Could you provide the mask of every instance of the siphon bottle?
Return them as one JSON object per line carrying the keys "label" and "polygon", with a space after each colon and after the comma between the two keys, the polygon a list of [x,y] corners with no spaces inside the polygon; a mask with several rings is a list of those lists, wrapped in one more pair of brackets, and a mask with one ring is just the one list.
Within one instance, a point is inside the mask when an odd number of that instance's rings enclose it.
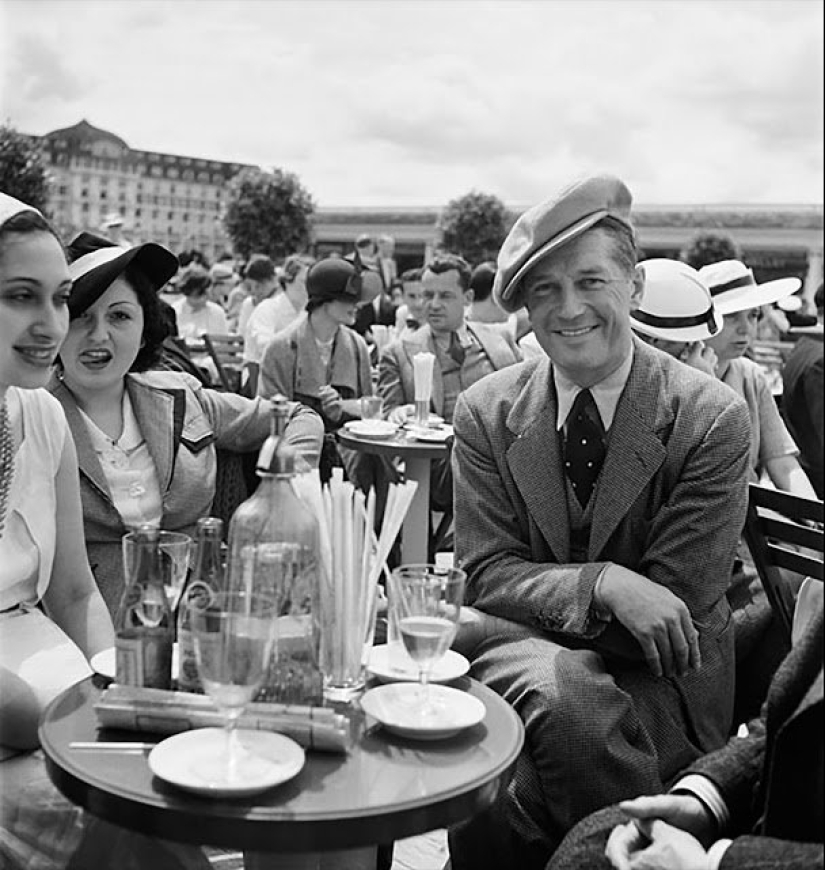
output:
{"label": "siphon bottle", "polygon": [[321,562],[319,528],[315,516],[293,488],[298,452],[286,441],[285,432],[289,414],[289,403],[281,396],[273,397],[271,432],[261,449],[256,470],[261,482],[254,493],[238,507],[231,519],[229,529],[229,567],[231,588],[251,589],[269,594],[278,602],[276,641],[265,681],[257,699],[282,703],[319,704],[323,703],[323,682],[319,666]]}
{"label": "siphon bottle", "polygon": [[151,526],[142,526],[137,530],[127,534],[124,544],[125,587],[114,620],[116,660],[116,683],[162,689],[171,689],[171,668],[175,626],[172,612],[164,587],[158,529]]}
{"label": "siphon bottle", "polygon": [[224,588],[223,521],[216,517],[199,518],[196,525],[194,566],[180,597],[177,611],[178,675],[178,689],[185,692],[204,693],[199,674],[191,626],[191,612],[193,608],[206,607],[216,593]]}

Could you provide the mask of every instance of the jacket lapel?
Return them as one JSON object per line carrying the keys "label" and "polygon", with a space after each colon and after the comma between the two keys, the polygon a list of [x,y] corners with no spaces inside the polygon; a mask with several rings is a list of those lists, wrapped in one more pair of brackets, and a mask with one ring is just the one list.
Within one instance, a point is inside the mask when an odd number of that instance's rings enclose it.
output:
{"label": "jacket lapel", "polygon": [[667,452],[657,433],[670,422],[671,417],[660,394],[658,371],[654,358],[641,343],[635,342],[634,361],[624,390],[618,404],[609,436],[609,446],[596,491],[589,549],[589,558],[596,560],[611,535],[665,460]]}
{"label": "jacket lapel", "polygon": [[484,329],[476,329],[472,323],[467,323],[467,328],[480,344],[487,357],[495,370],[503,369],[516,361],[508,345],[502,340],[501,336]]}
{"label": "jacket lapel", "polygon": [[522,392],[514,403],[506,424],[517,437],[508,450],[507,457],[508,466],[531,515],[559,563],[569,561],[569,522],[558,435],[556,428],[556,399],[549,359],[541,360]]}
{"label": "jacket lapel", "polygon": [[150,387],[140,381],[139,376],[127,375],[127,388],[135,416],[138,421],[148,449],[154,463],[161,493],[165,495],[169,489],[174,468],[175,446],[179,442],[184,420],[185,398],[182,391],[174,390],[169,392]]}
{"label": "jacket lapel", "polygon": [[75,445],[79,471],[109,504],[113,506],[113,499],[97,455],[93,447],[86,423],[73,396],[62,381],[51,387],[51,391],[61,404],[71,431]]}
{"label": "jacket lapel", "polygon": [[343,387],[352,391],[354,397],[360,396],[363,391],[360,387],[358,375],[358,355],[352,332],[340,326],[333,347],[330,384],[336,388]]}

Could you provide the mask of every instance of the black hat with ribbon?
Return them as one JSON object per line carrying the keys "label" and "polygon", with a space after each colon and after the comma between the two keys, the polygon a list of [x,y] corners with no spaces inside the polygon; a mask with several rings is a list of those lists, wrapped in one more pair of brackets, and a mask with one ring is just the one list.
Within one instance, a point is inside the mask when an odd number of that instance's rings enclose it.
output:
{"label": "black hat with ribbon", "polygon": [[131,247],[124,247],[90,233],[82,232],[68,245],[69,270],[73,285],[68,305],[71,319],[77,317],[92,305],[131,264],[140,270],[157,292],[176,274],[179,265],[178,258],[170,251],[157,243],[147,243]]}

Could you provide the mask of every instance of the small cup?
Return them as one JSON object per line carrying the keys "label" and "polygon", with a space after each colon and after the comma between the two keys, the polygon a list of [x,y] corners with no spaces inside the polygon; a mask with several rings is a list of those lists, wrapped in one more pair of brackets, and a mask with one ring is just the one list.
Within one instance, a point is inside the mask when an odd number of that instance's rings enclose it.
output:
{"label": "small cup", "polygon": [[363,420],[383,419],[383,399],[379,396],[362,396],[360,400],[361,416]]}

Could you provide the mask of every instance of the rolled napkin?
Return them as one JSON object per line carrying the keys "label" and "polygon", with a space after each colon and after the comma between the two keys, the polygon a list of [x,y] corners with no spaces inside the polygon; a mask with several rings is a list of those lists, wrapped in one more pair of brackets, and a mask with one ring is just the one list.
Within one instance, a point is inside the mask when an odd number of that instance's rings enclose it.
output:
{"label": "rolled napkin", "polygon": [[[94,706],[100,726],[169,735],[201,727],[221,727],[224,723],[224,717],[208,696],[197,694],[114,684],[104,691]],[[345,715],[325,707],[256,702],[248,705],[238,722],[240,728],[275,731],[289,737],[307,749],[336,753],[347,753],[353,744],[353,728],[350,719]]]}

